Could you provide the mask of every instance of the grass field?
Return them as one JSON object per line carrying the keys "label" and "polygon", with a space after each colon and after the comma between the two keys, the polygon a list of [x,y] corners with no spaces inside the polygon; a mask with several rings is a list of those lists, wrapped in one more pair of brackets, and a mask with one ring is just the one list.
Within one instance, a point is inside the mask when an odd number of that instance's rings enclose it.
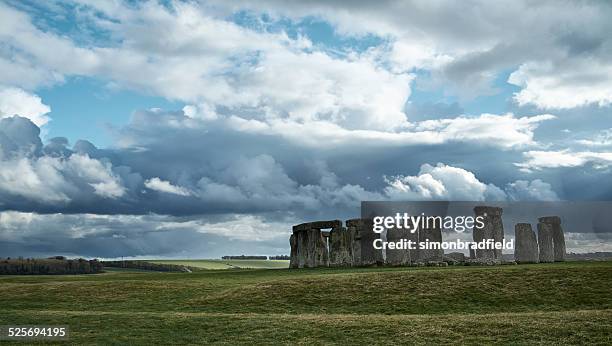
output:
{"label": "grass field", "polygon": [[163,264],[168,264],[181,265],[205,269],[281,269],[285,269],[289,267],[289,260],[232,260],[210,259],[199,259],[197,260],[147,260],[147,262]]}
{"label": "grass field", "polygon": [[484,267],[434,267],[293,270],[226,270],[179,273],[112,272],[104,274],[69,276],[0,276],[0,324],[68,324],[71,329],[70,342],[74,344],[208,344],[212,343],[317,344],[387,344],[391,343],[422,344],[453,343],[476,344],[612,344],[612,262],[573,263]]}

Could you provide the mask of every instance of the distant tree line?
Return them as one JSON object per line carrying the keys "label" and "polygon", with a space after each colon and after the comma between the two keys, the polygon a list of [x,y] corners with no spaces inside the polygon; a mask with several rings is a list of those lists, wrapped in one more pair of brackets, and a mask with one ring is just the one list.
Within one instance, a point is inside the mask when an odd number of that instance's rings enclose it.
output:
{"label": "distant tree line", "polygon": [[227,260],[266,260],[269,258],[266,256],[249,256],[242,255],[238,256],[223,256],[222,259]]}
{"label": "distant tree line", "polygon": [[21,258],[14,259],[8,258],[0,259],[0,275],[44,275],[49,274],[53,275],[70,274],[86,274],[99,273],[103,271],[103,264],[97,260],[86,260],[81,258],[77,259],[66,259],[60,256],[45,259]]}
{"label": "distant tree line", "polygon": [[135,269],[164,272],[190,272],[193,268],[181,265],[166,264],[162,264],[143,261],[133,260],[126,260],[124,261],[103,261],[104,267],[126,268]]}
{"label": "distant tree line", "polygon": [[287,255],[267,256],[251,256],[242,255],[238,256],[222,256],[222,259],[227,260],[279,260],[288,260],[291,258]]}
{"label": "distant tree line", "polygon": [[269,259],[272,260],[290,260],[290,256],[288,255],[278,255],[276,256],[269,256]]}

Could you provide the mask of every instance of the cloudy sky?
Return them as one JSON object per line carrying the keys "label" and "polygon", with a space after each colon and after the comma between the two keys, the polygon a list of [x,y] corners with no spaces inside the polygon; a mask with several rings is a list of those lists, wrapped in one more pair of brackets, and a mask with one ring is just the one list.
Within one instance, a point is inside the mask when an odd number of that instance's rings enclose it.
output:
{"label": "cloudy sky", "polygon": [[[95,1],[91,0],[45,1],[0,0],[0,256],[40,256],[56,254],[105,258],[126,256],[143,257],[212,258],[227,254],[287,254],[290,225],[310,220],[358,217],[361,200],[423,200],[520,201],[527,200],[612,201],[612,4],[599,1],[414,1]],[[578,231],[568,238],[569,251],[612,250],[610,233],[582,234]]]}

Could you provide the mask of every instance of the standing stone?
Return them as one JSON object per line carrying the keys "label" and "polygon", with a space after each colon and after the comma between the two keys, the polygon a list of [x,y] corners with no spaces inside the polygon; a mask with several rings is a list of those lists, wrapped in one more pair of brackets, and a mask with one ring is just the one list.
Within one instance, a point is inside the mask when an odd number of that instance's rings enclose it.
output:
{"label": "standing stone", "polygon": [[353,233],[341,226],[332,229],[330,233],[330,244],[329,248],[330,252],[330,266],[335,267],[347,267],[353,265]]}
{"label": "standing stone", "polygon": [[307,250],[306,247],[306,243],[307,239],[306,238],[305,231],[298,231],[294,230],[293,235],[296,246],[295,256],[296,258],[295,264],[290,267],[299,268],[304,268],[306,261],[306,254]]}
{"label": "standing stone", "polygon": [[531,224],[527,223],[519,223],[515,225],[515,243],[514,258],[517,263],[539,263],[538,244],[535,234],[532,229]]}
{"label": "standing stone", "polygon": [[346,221],[346,227],[347,231],[351,236],[353,240],[352,247],[352,252],[353,256],[352,265],[356,267],[361,265],[361,219],[352,219]]}
{"label": "standing stone", "polygon": [[380,234],[373,232],[372,220],[364,219],[353,219],[351,220],[346,220],[347,228],[356,233],[355,234],[353,245],[354,261],[355,265],[362,266],[380,265],[384,263],[383,261],[382,250],[374,248],[373,243],[375,239],[380,239]]}
{"label": "standing stone", "polygon": [[304,268],[306,264],[307,260],[307,237],[306,230],[302,230],[298,231],[294,230],[293,235],[295,240],[296,248],[295,254],[296,252],[295,258],[296,256],[296,262],[292,267],[300,268]]}
{"label": "standing stone", "polygon": [[[411,251],[408,247],[403,249],[386,249],[386,264],[393,266],[402,266],[411,264]],[[404,240],[414,239],[414,233],[411,233],[410,230],[404,228],[400,229],[392,228],[394,229],[387,229],[387,234],[386,234],[388,242],[401,242],[405,244]]]}
{"label": "standing stone", "polygon": [[441,231],[441,225],[430,225],[431,227],[427,228],[419,229],[418,234],[419,243],[424,243],[428,240],[430,248],[433,245],[439,248],[427,249],[419,249],[419,261],[422,262],[438,261],[442,261],[443,255],[443,249],[441,249],[442,236]]}
{"label": "standing stone", "polygon": [[554,261],[553,240],[553,230],[551,224],[539,222],[537,227],[538,229],[539,260],[540,263],[552,262]]}
{"label": "standing stone", "polygon": [[551,225],[552,231],[553,247],[554,257],[554,261],[558,262],[565,261],[566,249],[564,234],[563,230],[561,226],[561,219],[557,216],[548,216],[539,218],[539,223],[545,223]]}
{"label": "standing stone", "polygon": [[419,232],[418,228],[413,232],[408,232],[405,239],[409,240],[414,244],[413,246],[414,248],[409,250],[410,261],[410,265],[411,264],[421,261],[421,250],[419,250]]}
{"label": "standing stone", "polygon": [[309,235],[309,245],[308,249],[310,254],[309,268],[320,267],[324,267],[329,266],[329,260],[328,253],[327,242],[320,229],[312,229],[308,231]]}
{"label": "standing stone", "polygon": [[[503,222],[501,217],[503,211],[501,207],[477,206],[473,209],[476,217],[484,217],[484,227],[480,228],[475,226],[473,229],[473,240],[476,242],[491,239],[495,242],[503,242],[504,238]],[[477,260],[481,260],[497,262],[502,262],[502,249],[475,249],[475,255]]]}
{"label": "standing stone", "polygon": [[293,233],[290,237],[290,245],[291,249],[290,258],[290,268],[298,268],[299,266],[298,262],[297,243],[297,236]]}
{"label": "standing stone", "polygon": [[290,268],[310,268],[324,266],[329,266],[329,242],[330,232],[324,232],[320,229],[330,229],[341,228],[342,224],[341,220],[333,220],[331,221],[319,221],[301,224],[293,226],[293,234],[290,239],[290,243],[292,250],[290,260]]}

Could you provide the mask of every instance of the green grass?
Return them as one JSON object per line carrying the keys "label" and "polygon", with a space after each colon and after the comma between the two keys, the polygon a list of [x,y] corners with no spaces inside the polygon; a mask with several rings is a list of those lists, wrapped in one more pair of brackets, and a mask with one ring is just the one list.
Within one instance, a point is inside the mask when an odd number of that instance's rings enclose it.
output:
{"label": "green grass", "polygon": [[136,344],[207,343],[366,344],[412,343],[421,344],[444,343],[485,344],[612,344],[612,262],[572,263],[485,267],[320,269],[308,270],[225,270],[188,273],[120,272],[92,275],[64,276],[20,276],[0,277],[0,324],[69,324],[72,332],[70,342],[76,344]]}
{"label": "green grass", "polygon": [[163,264],[171,264],[206,269],[281,269],[285,269],[289,267],[289,260],[228,260],[206,259],[200,259],[198,260],[147,260],[147,262]]}

